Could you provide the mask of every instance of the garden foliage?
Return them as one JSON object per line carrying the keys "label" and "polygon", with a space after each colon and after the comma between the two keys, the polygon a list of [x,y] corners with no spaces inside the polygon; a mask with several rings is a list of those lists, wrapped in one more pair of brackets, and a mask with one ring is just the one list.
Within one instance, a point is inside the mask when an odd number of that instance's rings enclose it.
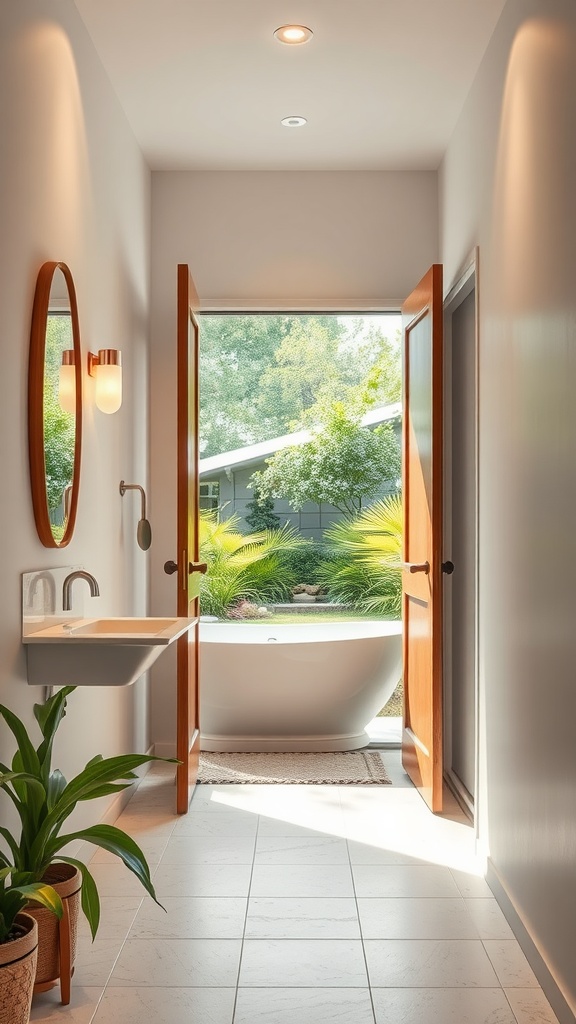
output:
{"label": "garden foliage", "polygon": [[399,618],[401,614],[401,599],[402,591],[400,563],[402,555],[402,504],[400,496],[393,496],[376,503],[357,515],[333,526],[324,534],[332,555],[332,561],[326,561],[319,571],[319,579],[329,591],[330,599],[352,605],[358,611]]}

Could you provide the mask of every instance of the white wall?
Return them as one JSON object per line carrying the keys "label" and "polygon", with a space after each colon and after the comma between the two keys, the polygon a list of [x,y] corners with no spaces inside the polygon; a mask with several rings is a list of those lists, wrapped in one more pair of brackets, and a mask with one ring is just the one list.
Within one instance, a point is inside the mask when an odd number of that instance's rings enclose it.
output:
{"label": "white wall", "polygon": [[572,0],[509,0],[465,107],[441,169],[441,249],[448,286],[474,243],[480,245],[480,633],[482,698],[485,712],[488,833],[492,871],[521,919],[570,1006],[576,1011],[576,760],[573,723],[576,714],[574,596],[576,557],[574,530],[576,499],[576,188],[576,8]]}
{"label": "white wall", "polygon": [[[0,390],[0,700],[31,724],[33,701],[41,699],[41,690],[27,687],[21,633],[21,572],[34,569],[80,563],[95,574],[103,596],[92,606],[100,614],[137,614],[147,610],[147,557],[136,547],[135,532],[139,509],[132,497],[121,498],[117,490],[121,478],[147,485],[147,345],[149,286],[149,173],[72,0],[20,0],[0,5],[0,225],[0,307],[2,311]],[[77,523],[73,541],[63,550],[44,548],[38,540],[33,520],[28,471],[27,424],[27,377],[30,322],[36,275],[43,261],[67,262],[76,283],[83,354],[101,347],[120,347],[123,353],[125,382],[124,403],[118,415],[107,417],[94,408],[91,380],[85,379],[84,442]],[[149,748],[146,683],[119,692],[108,689],[78,690],[70,697],[68,717],[61,727],[57,761],[66,774],[77,772],[94,753],[112,754]],[[12,757],[12,739],[0,721],[0,760],[5,762]],[[92,822],[96,808],[83,804],[77,820]],[[0,792],[0,820],[7,820],[6,799]]]}
{"label": "white wall", "polygon": [[[430,172],[155,172],[152,177],[152,207],[151,514],[156,537],[152,553],[151,597],[153,614],[174,614],[176,598],[176,578],[163,575],[163,561],[176,558],[176,477],[175,454],[176,421],[175,332],[176,264],[189,263],[203,308],[293,309],[312,308],[343,309],[397,308],[437,256],[437,174]],[[175,737],[174,656],[169,651],[152,671],[152,703],[153,735],[160,753],[172,751]]]}

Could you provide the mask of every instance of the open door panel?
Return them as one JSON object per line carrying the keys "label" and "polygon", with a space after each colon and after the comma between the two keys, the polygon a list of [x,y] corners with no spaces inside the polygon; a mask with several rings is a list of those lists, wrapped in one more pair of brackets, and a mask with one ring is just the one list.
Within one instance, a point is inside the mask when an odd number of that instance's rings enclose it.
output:
{"label": "open door panel", "polygon": [[404,515],[403,608],[403,649],[404,715],[402,745],[402,761],[405,769],[431,809],[436,812],[442,811],[442,543],[443,521],[442,517],[443,319],[442,267],[434,264],[403,305],[403,493]]}

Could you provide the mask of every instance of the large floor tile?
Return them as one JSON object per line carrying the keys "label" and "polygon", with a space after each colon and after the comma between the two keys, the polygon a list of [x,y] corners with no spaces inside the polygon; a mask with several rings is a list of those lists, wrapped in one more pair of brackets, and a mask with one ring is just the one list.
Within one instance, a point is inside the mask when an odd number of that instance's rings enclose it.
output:
{"label": "large floor tile", "polygon": [[333,837],[282,837],[258,836],[256,845],[255,864],[348,864],[349,860],[346,840]]}
{"label": "large floor tile", "polygon": [[493,893],[484,878],[478,875],[452,869],[452,874],[460,892],[463,897],[472,898],[493,898]]}
{"label": "large floor tile", "polygon": [[366,970],[361,942],[352,940],[318,940],[246,940],[243,947],[239,986],[244,987],[284,988],[289,987],[367,987]]}
{"label": "large floor tile", "polygon": [[250,893],[252,897],[262,896],[309,897],[352,897],[354,893],[350,868],[346,865],[266,865],[254,864]]}
{"label": "large floor tile", "polygon": [[541,989],[512,989],[506,988],[505,992],[515,1015],[518,1024],[558,1024],[558,1020]]}
{"label": "large floor tile", "polygon": [[515,1024],[514,1016],[502,990],[498,988],[471,989],[405,988],[373,988],[372,992],[376,1017],[376,1024]]}
{"label": "large floor tile", "polygon": [[60,989],[57,987],[45,993],[34,995],[30,1020],[34,1024],[91,1024],[94,1014],[102,993],[102,986],[92,987],[81,986],[75,977],[71,990],[71,1003],[65,1007],[60,1000]]}
{"label": "large floor tile", "polygon": [[155,808],[144,808],[140,811],[133,809],[129,803],[127,808],[114,823],[119,828],[131,835],[139,842],[138,834],[143,833],[148,836],[153,837],[171,834],[177,823],[177,817],[173,809]]}
{"label": "large floor tile", "polygon": [[154,883],[157,895],[160,900],[165,897],[190,897],[209,896],[240,897],[248,895],[252,868],[250,864],[194,864],[189,866],[180,864],[164,864],[162,861],[154,876]]}
{"label": "large floor tile", "polygon": [[250,898],[245,932],[246,938],[312,939],[317,938],[342,939],[360,939],[360,931],[355,902],[352,898],[262,898]]}
{"label": "large floor tile", "polygon": [[540,986],[518,942],[513,938],[512,940],[488,940],[483,943],[501,984],[504,988],[536,988]]}
{"label": "large floor tile", "polygon": [[432,897],[443,898],[456,897],[460,895],[450,871],[446,868],[437,866],[403,865],[376,866],[371,865],[353,865],[354,882],[357,896],[366,898],[379,897]]}
{"label": "large floor tile", "polygon": [[189,814],[180,818],[174,829],[174,837],[188,836],[207,837],[213,836],[218,837],[254,837],[257,831],[258,821],[258,815],[244,812],[238,814],[230,813],[217,814],[189,812]]}
{"label": "large floor tile", "polygon": [[[144,898],[146,891],[136,875],[117,859],[115,863],[90,863],[90,871],[95,881],[101,897]],[[151,869],[153,874],[155,870]]]}
{"label": "large floor tile", "polygon": [[245,989],[239,989],[234,1024],[374,1024],[374,1019],[369,990],[365,988],[351,989],[294,988],[260,989]]}
{"label": "large floor tile", "polygon": [[195,898],[172,897],[161,900],[165,911],[151,900],[144,902],[133,923],[129,938],[224,938],[242,938],[246,916],[247,898],[229,898],[207,897]]}
{"label": "large floor tile", "polygon": [[377,843],[361,843],[348,839],[348,845],[351,864],[380,865],[413,865],[426,864],[425,859],[419,859],[394,849],[387,848],[385,844],[381,845]]}
{"label": "large floor tile", "polygon": [[440,987],[452,988],[469,987],[498,987],[498,980],[481,942],[462,940],[365,940],[365,946],[370,982],[373,987],[423,987],[427,988]]}
{"label": "large floor tile", "polygon": [[174,835],[169,839],[162,856],[162,865],[169,864],[188,865],[205,863],[210,864],[251,864],[254,857],[255,837],[228,836],[212,837]]}
{"label": "large floor tile", "polygon": [[73,984],[88,988],[99,986],[103,989],[107,982],[121,950],[123,939],[112,940],[96,938],[93,943],[79,942],[75,963]]}
{"label": "large floor tile", "polygon": [[[100,902],[101,913],[99,926],[97,934],[97,938],[101,940],[123,940],[126,936],[139,909],[144,901],[155,905],[142,888],[143,898],[101,897]],[[78,933],[81,938],[91,942],[91,934],[88,922],[84,914],[80,911],[78,922]]]}
{"label": "large floor tile", "polygon": [[478,932],[461,898],[409,898],[365,899],[359,898],[358,905],[363,938],[371,939],[479,939]]}
{"label": "large floor tile", "polygon": [[236,940],[188,939],[157,939],[153,940],[130,939],[125,944],[109,981],[109,987],[225,987],[234,987],[237,982],[240,957],[241,942]]}
{"label": "large floor tile", "polygon": [[[150,866],[157,866],[169,840],[169,835],[165,834],[157,836],[153,836],[146,834],[143,839],[140,833],[132,837],[143,853]],[[95,848],[96,851],[90,861],[90,865],[105,863],[117,864],[121,863],[118,857],[109,851]]]}
{"label": "large floor tile", "polygon": [[325,831],[319,826],[315,827],[313,823],[305,825],[285,819],[273,817],[261,814],[258,829],[258,837],[298,837],[321,838],[338,838],[341,834],[338,829],[336,832]]}
{"label": "large floor tile", "polygon": [[477,929],[479,937],[483,940],[491,940],[514,939],[514,935],[502,911],[494,898],[468,898],[464,900],[467,910]]}
{"label": "large floor tile", "polygon": [[234,988],[120,988],[108,989],[103,998],[95,1018],[93,1024],[232,1024],[235,994]]}

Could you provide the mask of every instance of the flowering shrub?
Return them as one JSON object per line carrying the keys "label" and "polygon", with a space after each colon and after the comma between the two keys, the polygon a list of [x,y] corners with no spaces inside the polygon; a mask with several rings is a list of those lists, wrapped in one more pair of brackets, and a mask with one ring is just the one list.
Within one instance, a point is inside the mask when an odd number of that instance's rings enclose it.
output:
{"label": "flowering shrub", "polygon": [[261,499],[276,498],[286,499],[296,511],[309,501],[319,504],[329,504],[350,516],[358,511],[364,498],[371,495],[387,480],[396,483],[400,476],[400,448],[392,424],[386,423],[372,429],[362,426],[360,414],[345,408],[342,402],[335,402],[327,409],[321,411],[321,418],[310,441],[282,449],[266,461],[267,469],[252,474],[251,485],[258,490]]}
{"label": "flowering shrub", "polygon": [[258,606],[251,602],[247,601],[241,601],[227,611],[227,618],[235,620],[257,619],[266,618],[271,614],[267,608],[262,606]]}

